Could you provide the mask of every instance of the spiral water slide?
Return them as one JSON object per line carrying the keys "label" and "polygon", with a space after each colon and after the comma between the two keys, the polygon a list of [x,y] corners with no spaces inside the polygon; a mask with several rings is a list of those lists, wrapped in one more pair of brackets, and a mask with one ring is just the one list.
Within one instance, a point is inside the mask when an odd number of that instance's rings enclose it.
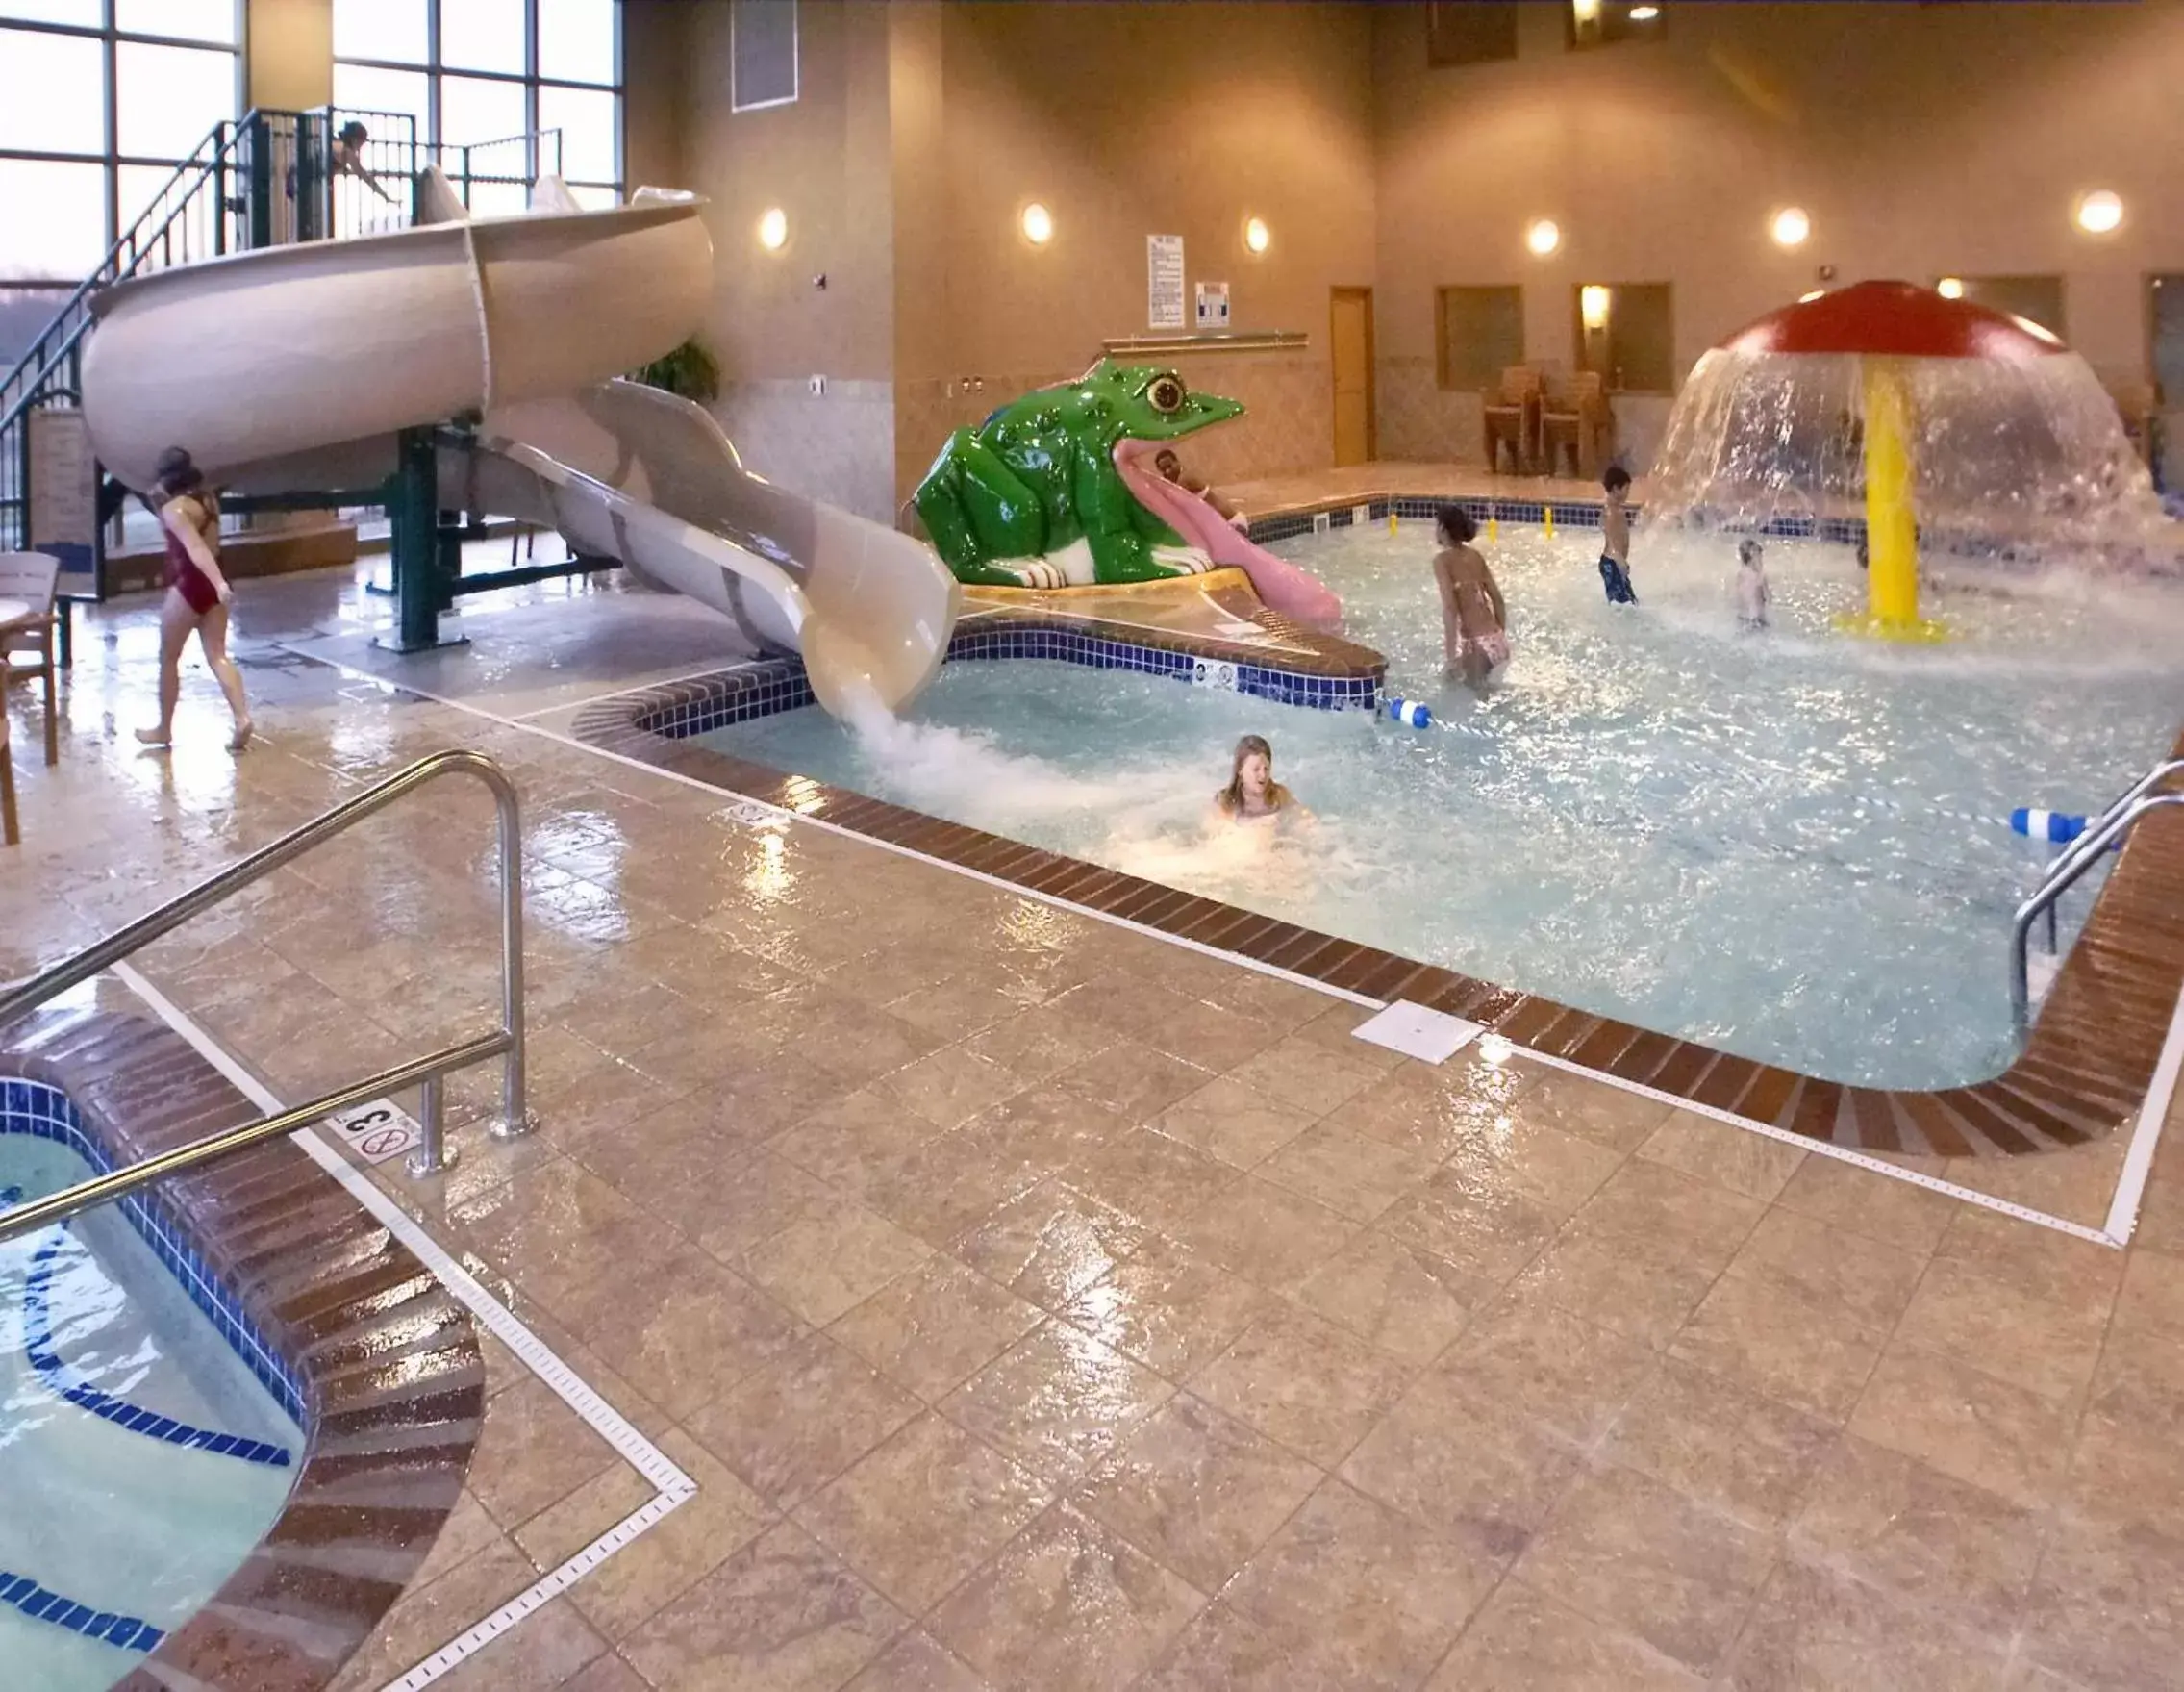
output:
{"label": "spiral water slide", "polygon": [[441,506],[551,523],[582,553],[606,557],[729,616],[761,649],[800,652],[818,701],[838,716],[906,705],[938,671],[961,605],[960,587],[943,563],[919,541],[771,484],[745,470],[718,423],[701,406],[615,377],[676,347],[699,323],[713,290],[712,248],[695,197],[640,191],[628,205],[586,212],[554,181],[540,182],[527,215],[469,219],[442,180],[427,181],[426,222],[388,234],[271,248],[159,271],[106,290],[84,363],[84,403],[99,458],[129,487],[145,489],[163,447],[181,443],[220,487],[260,494],[374,487],[395,469],[400,430],[471,420],[438,450]]}

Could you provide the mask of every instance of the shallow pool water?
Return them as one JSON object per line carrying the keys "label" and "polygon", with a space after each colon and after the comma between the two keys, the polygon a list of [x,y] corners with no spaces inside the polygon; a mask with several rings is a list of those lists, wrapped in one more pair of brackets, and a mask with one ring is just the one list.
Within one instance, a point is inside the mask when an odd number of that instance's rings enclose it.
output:
{"label": "shallow pool water", "polygon": [[[170,1632],[202,1606],[250,1553],[279,1513],[297,1471],[303,1436],[114,1205],[0,1247],[0,1684],[59,1692],[103,1689],[141,1663],[155,1634],[125,1629],[122,1618]],[[0,1195],[34,1198],[88,1177],[91,1168],[65,1147],[25,1134],[0,1134]],[[262,1461],[154,1437],[179,1425],[252,1442]],[[89,1610],[70,1627],[49,1617],[70,1613],[38,1595],[55,1594]],[[152,1432],[132,1430],[132,1406],[157,1414]]]}
{"label": "shallow pool water", "polygon": [[[1727,541],[1642,535],[1634,561],[1637,608],[1604,603],[1593,533],[1509,527],[1482,543],[1510,600],[1514,660],[1482,697],[1444,680],[1426,523],[1304,537],[1277,548],[1318,570],[1345,599],[1348,632],[1388,655],[1390,692],[1429,703],[1436,723],[1418,731],[1362,712],[1319,713],[1131,674],[1036,661],[955,663],[896,728],[860,740],[813,708],[718,730],[707,740],[739,755],[1754,1058],[1865,1085],[1943,1086],[1993,1074],[2014,1051],[2004,967],[2010,917],[2046,854],[2006,829],[2013,806],[2095,810],[2170,746],[2184,712],[2184,594],[2173,585],[1958,572],[1927,594],[1958,638],[1933,649],[1882,645],[1835,634],[1830,617],[1862,603],[1862,578],[1847,547],[1770,542],[1774,627],[1749,636],[1735,630]],[[1208,801],[1243,732],[1272,740],[1278,775],[1315,814],[1309,826],[1242,827],[1210,821]]]}

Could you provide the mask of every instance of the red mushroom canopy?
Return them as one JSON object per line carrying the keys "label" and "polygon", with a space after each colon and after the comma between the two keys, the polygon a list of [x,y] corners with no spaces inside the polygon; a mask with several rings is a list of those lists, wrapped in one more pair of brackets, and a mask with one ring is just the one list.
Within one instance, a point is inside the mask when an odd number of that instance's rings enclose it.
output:
{"label": "red mushroom canopy", "polygon": [[1736,332],[1720,343],[1723,349],[1750,353],[1822,353],[1976,359],[2021,365],[2067,350],[2060,339],[2025,320],[1901,281],[1867,281],[1777,310]]}

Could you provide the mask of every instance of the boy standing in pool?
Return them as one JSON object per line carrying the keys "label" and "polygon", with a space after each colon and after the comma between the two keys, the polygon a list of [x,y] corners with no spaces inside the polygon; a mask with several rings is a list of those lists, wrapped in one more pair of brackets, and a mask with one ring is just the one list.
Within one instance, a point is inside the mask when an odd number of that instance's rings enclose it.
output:
{"label": "boy standing in pool", "polygon": [[1745,633],[1767,629],[1769,622],[1768,607],[1770,595],[1764,568],[1762,545],[1757,539],[1747,538],[1740,542],[1738,549],[1739,567],[1735,586],[1739,629]]}
{"label": "boy standing in pool", "polygon": [[1598,566],[1609,603],[1637,604],[1628,570],[1629,522],[1626,499],[1632,477],[1620,465],[1609,467],[1603,477],[1604,498],[1601,520],[1603,550]]}

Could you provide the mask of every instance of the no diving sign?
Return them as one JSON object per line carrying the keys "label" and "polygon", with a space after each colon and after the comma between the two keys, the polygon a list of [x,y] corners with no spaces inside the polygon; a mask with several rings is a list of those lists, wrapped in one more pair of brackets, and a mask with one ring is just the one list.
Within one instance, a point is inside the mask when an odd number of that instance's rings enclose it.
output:
{"label": "no diving sign", "polygon": [[419,1144],[422,1131],[412,1117],[383,1099],[327,1119],[343,1143],[366,1164],[377,1165],[410,1151]]}

